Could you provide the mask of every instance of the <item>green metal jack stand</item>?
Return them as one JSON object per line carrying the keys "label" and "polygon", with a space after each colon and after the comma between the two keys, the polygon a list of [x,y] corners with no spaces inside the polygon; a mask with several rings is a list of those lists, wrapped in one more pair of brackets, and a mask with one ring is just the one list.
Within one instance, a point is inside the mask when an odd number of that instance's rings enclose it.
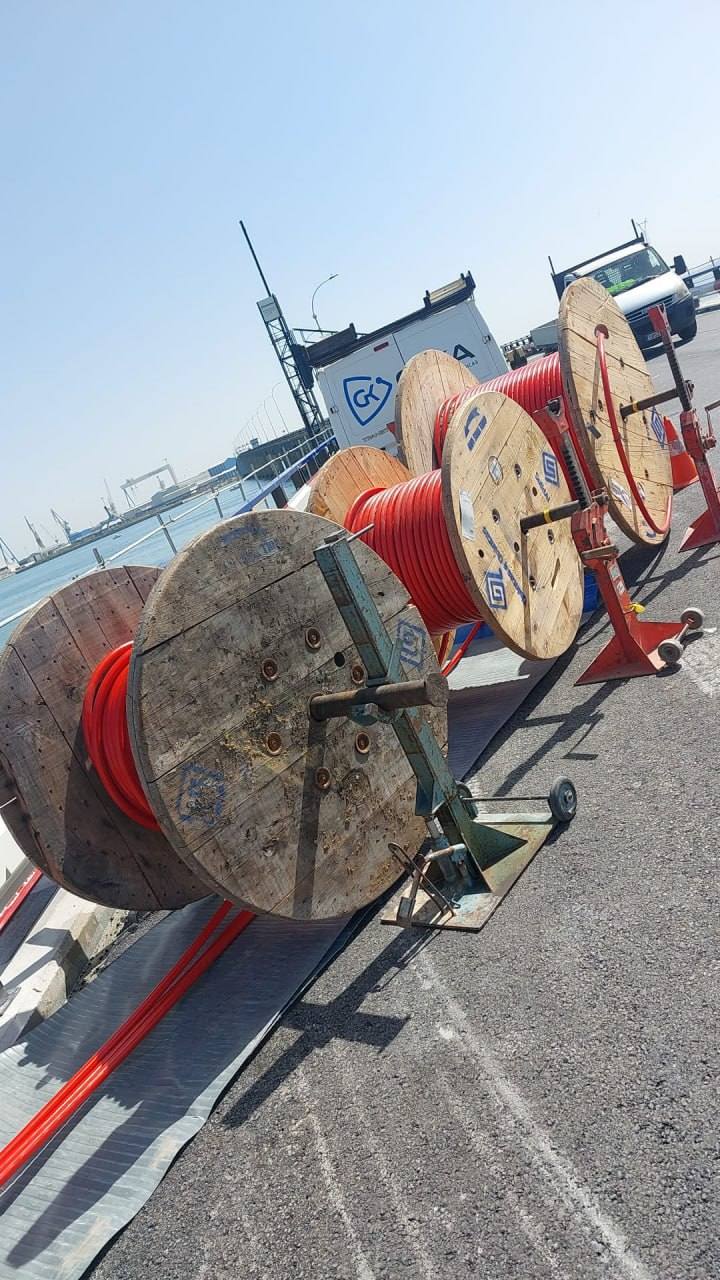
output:
{"label": "green metal jack stand", "polygon": [[411,875],[411,884],[392,899],[381,918],[387,924],[477,931],[484,925],[559,822],[568,822],[576,812],[576,791],[568,778],[556,779],[547,798],[483,800],[472,796],[467,787],[452,777],[440,747],[419,708],[447,697],[447,682],[436,676],[421,682],[404,679],[401,664],[402,635],[393,642],[384,625],[354,557],[351,542],[365,530],[353,535],[333,534],[313,553],[367,673],[366,686],[351,693],[311,698],[311,713],[320,719],[344,715],[363,725],[380,719],[391,724],[417,779],[416,813],[426,821],[430,838],[421,851],[410,854],[399,844],[390,845],[401,866]]}

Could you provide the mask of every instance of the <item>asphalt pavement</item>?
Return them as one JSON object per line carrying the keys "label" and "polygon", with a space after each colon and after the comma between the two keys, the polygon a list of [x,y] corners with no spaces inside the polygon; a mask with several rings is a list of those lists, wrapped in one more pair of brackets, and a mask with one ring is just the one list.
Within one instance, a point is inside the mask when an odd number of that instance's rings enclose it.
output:
{"label": "asphalt pavement", "polygon": [[[478,935],[399,933],[373,920],[300,1002],[234,1085],[143,1210],[92,1270],[94,1280],[141,1277],[354,1280],[482,1276],[486,1280],[704,1280],[720,1276],[718,1150],[719,1004],[717,840],[720,638],[712,629],[688,648],[682,667],[664,676],[575,688],[574,681],[609,636],[601,617],[549,674],[487,751],[478,776],[484,793],[540,794],[559,772],[571,775],[579,789],[579,815],[546,845],[485,930]],[[703,504],[699,485],[679,496],[668,547],[624,554],[625,573],[650,620],[673,620],[687,604],[704,607],[709,628],[720,624],[720,549],[678,555],[681,533]],[[700,405],[720,396],[720,312],[701,317],[699,338],[678,353]],[[663,356],[649,362],[658,389],[670,383]]]}

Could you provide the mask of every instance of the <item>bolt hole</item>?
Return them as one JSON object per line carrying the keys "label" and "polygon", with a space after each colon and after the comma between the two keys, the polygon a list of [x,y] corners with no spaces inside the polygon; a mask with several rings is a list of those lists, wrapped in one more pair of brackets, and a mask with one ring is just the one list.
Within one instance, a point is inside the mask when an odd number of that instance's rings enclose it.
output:
{"label": "bolt hole", "polygon": [[499,524],[500,519],[500,515],[497,509],[492,509],[492,517],[494,522]]}
{"label": "bolt hole", "polygon": [[334,658],[333,658],[335,665],[339,668],[343,667],[346,663],[346,657],[342,651],[339,651],[334,654]]}
{"label": "bolt hole", "polygon": [[649,480],[649,473],[646,469],[644,472],[644,475],[647,480]]}
{"label": "bolt hole", "polygon": [[514,542],[513,547],[516,554],[519,554],[520,550],[520,545],[518,542]]}
{"label": "bolt hole", "polygon": [[484,558],[484,552],[482,548],[478,548],[478,554],[480,558]]}
{"label": "bolt hole", "polygon": [[533,496],[536,497],[538,496],[538,492],[537,487],[533,486],[531,491]]}
{"label": "bolt hole", "polygon": [[555,539],[554,531],[551,529],[547,529],[548,542],[553,543]]}
{"label": "bolt hole", "polygon": [[268,751],[271,755],[275,755],[279,754],[282,748],[282,740],[279,734],[275,732],[271,732],[266,739],[266,746]]}
{"label": "bolt hole", "polygon": [[365,755],[369,753],[370,745],[370,739],[368,734],[364,732],[361,732],[356,735],[355,744],[356,749],[359,754]]}
{"label": "bolt hole", "polygon": [[520,478],[522,473],[521,468],[516,462],[514,465],[514,472],[517,478]]}
{"label": "bolt hole", "polygon": [[537,585],[536,580],[533,576],[529,576],[529,581],[530,589],[535,590]]}

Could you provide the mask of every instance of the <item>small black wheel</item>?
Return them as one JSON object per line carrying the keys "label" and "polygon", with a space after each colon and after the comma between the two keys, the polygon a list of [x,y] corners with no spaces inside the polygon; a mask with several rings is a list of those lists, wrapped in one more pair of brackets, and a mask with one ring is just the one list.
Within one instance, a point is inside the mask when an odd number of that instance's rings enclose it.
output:
{"label": "small black wheel", "polygon": [[548,804],[552,814],[558,822],[568,822],[574,818],[577,808],[577,793],[574,785],[569,778],[562,776],[554,779],[548,795]]}
{"label": "small black wheel", "polygon": [[678,664],[683,656],[683,647],[681,642],[675,638],[670,638],[662,641],[658,646],[657,652],[662,662],[669,666],[674,666]]}
{"label": "small black wheel", "polygon": [[694,607],[687,607],[681,614],[681,622],[685,625],[692,631],[700,630],[703,626],[704,622],[704,614],[701,609]]}

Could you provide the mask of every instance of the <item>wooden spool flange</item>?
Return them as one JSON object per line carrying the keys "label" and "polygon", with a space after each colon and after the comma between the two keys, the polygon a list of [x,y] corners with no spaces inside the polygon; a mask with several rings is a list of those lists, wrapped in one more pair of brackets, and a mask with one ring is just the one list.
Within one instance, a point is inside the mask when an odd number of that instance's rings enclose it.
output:
{"label": "wooden spool flange", "polygon": [[[567,521],[521,535],[519,523],[522,516],[571,501],[570,492],[543,433],[522,408],[503,395],[479,391],[453,414],[445,443],[443,463],[443,498],[446,520],[456,560],[480,618],[488,623],[507,646],[530,658],[549,658],[565,651],[576,635],[582,608],[582,570]],[[367,490],[404,482],[411,477],[402,464],[381,451],[362,446],[336,453],[322,468],[310,500],[321,504],[321,511],[342,524],[354,499]],[[474,435],[484,417],[486,425]]]}
{"label": "wooden spool flange", "polygon": [[88,761],[80,725],[83,697],[91,672],[106,652],[134,638],[145,600],[160,573],[155,567],[102,569],[63,588],[41,604],[21,622],[0,654],[0,801],[16,798],[1,814],[26,856],[60,885],[78,895],[109,906],[143,910],[177,907],[207,895],[211,890],[190,871],[160,833],[140,828],[114,805]]}
{"label": "wooden spool flange", "polygon": [[464,364],[443,351],[431,349],[421,352],[410,359],[404,368],[398,382],[395,403],[395,424],[399,455],[413,476],[424,475],[434,468],[433,439],[437,411],[447,399],[474,386],[480,386],[477,378]]}
{"label": "wooden spool flange", "polygon": [[[339,526],[311,514],[286,510],[242,514],[205,533],[178,554],[156,584],[142,616],[131,659],[128,690],[128,721],[134,756],[148,797],[165,835],[182,858],[223,895],[257,910],[305,919],[340,916],[371,901],[394,881],[399,871],[387,844],[396,839],[411,849],[424,836],[424,824],[415,817],[415,778],[389,723],[361,726],[344,717],[320,723],[309,718],[308,701],[314,693],[344,691],[364,682],[364,671],[312,552]],[[376,555],[359,540],[353,544],[356,560],[390,634],[403,637],[406,676],[415,678],[438,669],[430,639],[400,582]],[[440,742],[446,742],[445,710],[424,710]]]}
{"label": "wooden spool flange", "polygon": [[541,659],[556,657],[571,645],[580,624],[583,598],[583,575],[568,519],[520,533],[521,517],[571,502],[571,495],[559,464],[539,427],[517,403],[496,392],[481,392],[464,403],[453,415],[443,448],[442,471],[443,506],[450,540],[461,575],[478,612],[507,646],[525,657]]}
{"label": "wooden spool flange", "polygon": [[[344,526],[346,516],[356,498],[366,491],[378,487],[386,487],[406,481],[411,478],[411,473],[400,460],[385,452],[368,446],[354,446],[332,455],[315,476],[307,497],[307,510]],[[437,654],[444,648],[446,653],[450,653],[455,633],[451,632],[447,637],[433,635],[432,642]]]}
{"label": "wooden spool flange", "polygon": [[307,511],[343,525],[348,511],[357,497],[363,492],[376,487],[387,487],[411,479],[410,472],[398,459],[383,451],[367,446],[353,446],[331,456],[316,475],[309,493]]}
{"label": "wooden spool flange", "polygon": [[599,369],[595,336],[598,326],[604,326],[608,333],[605,343],[608,370],[617,420],[632,474],[650,514],[659,527],[665,523],[672,492],[672,474],[669,447],[663,431],[653,429],[651,409],[630,415],[623,424],[619,408],[655,394],[644,358],[629,325],[613,298],[598,282],[585,277],[570,284],[562,296],[559,314],[559,345],[563,387],[579,441],[597,485],[607,490],[610,513],[620,528],[635,542],[657,543],[662,537],[647,525],[630,490],[610,426]]}

